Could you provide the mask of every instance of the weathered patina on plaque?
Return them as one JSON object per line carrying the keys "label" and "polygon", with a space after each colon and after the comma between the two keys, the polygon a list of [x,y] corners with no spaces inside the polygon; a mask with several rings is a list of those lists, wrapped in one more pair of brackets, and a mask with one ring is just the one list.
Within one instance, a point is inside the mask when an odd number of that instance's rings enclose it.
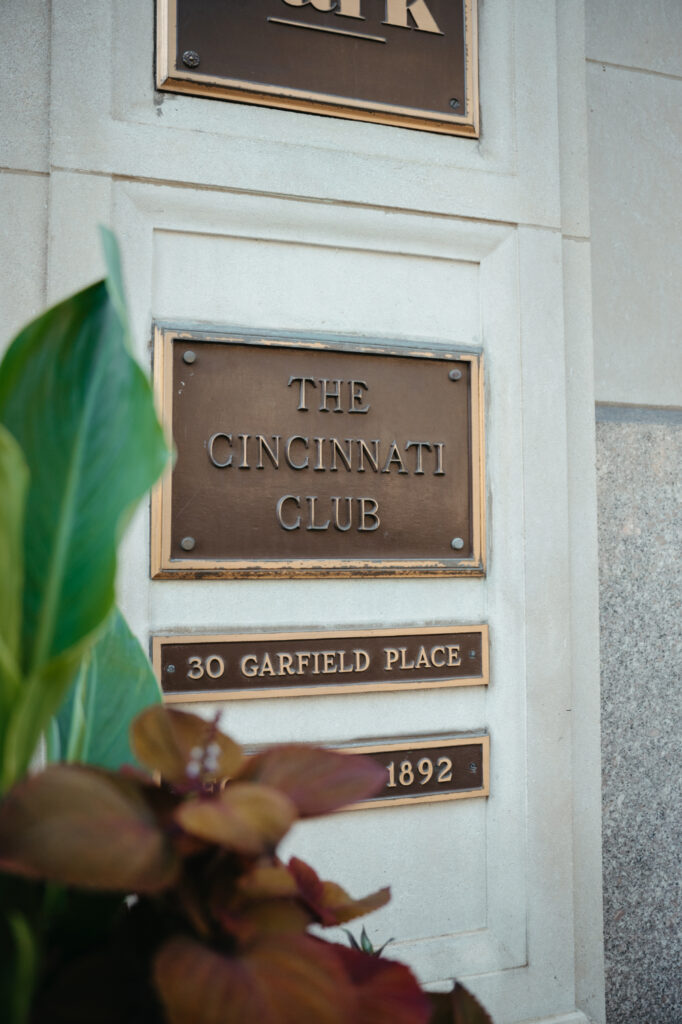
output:
{"label": "weathered patina on plaque", "polygon": [[485,625],[411,629],[367,630],[265,634],[245,634],[153,636],[152,648],[154,665],[167,703],[215,700],[282,697],[441,688],[468,685],[487,685],[489,678],[488,629]]}
{"label": "weathered patina on plaque", "polygon": [[476,0],[238,0],[157,0],[157,87],[168,91],[191,93],[236,101],[453,134],[478,135]]}
{"label": "weathered patina on plaque", "polygon": [[152,571],[154,576],[396,575],[483,574],[482,426],[480,357],[469,353],[409,351],[347,344],[185,332],[157,330],[155,376],[162,416],[177,446],[177,462],[155,493],[153,503]]}
{"label": "weathered patina on plaque", "polygon": [[490,739],[488,735],[409,740],[339,748],[350,753],[368,755],[386,768],[387,776],[383,789],[375,796],[355,805],[353,809],[359,809],[391,805],[489,796],[489,773]]}

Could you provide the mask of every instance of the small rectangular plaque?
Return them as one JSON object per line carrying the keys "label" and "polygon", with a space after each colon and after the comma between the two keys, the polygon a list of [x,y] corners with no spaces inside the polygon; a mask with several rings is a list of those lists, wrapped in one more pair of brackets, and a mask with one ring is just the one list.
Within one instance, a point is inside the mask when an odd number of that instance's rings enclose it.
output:
{"label": "small rectangular plaque", "polygon": [[167,703],[407,690],[488,684],[489,676],[488,626],[480,625],[399,630],[216,635],[212,636],[154,636],[152,644],[153,662]]}
{"label": "small rectangular plaque", "polygon": [[174,439],[178,459],[154,493],[152,504],[152,573],[154,577],[209,577],[350,575],[484,575],[483,449],[481,357],[471,353],[401,349],[346,343],[328,343],[309,337],[291,340],[168,330],[156,329],[155,383],[162,419]]}
{"label": "small rectangular plaque", "polygon": [[157,0],[157,85],[159,89],[450,134],[478,136],[476,0]]}
{"label": "small rectangular plaque", "polygon": [[351,809],[431,802],[489,796],[489,772],[490,740],[488,735],[426,739],[337,748],[349,753],[364,754],[373,758],[387,770],[387,781],[383,789],[375,796],[355,805]]}

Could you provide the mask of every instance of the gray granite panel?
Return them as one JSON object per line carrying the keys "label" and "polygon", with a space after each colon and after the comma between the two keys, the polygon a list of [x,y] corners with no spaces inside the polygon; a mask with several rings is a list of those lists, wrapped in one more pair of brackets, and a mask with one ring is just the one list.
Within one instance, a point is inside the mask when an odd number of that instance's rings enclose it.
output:
{"label": "gray granite panel", "polygon": [[604,904],[607,1024],[680,1024],[682,1020],[682,638],[682,423],[678,413],[647,415],[624,411],[621,416],[598,415],[597,433],[598,455],[602,697]]}

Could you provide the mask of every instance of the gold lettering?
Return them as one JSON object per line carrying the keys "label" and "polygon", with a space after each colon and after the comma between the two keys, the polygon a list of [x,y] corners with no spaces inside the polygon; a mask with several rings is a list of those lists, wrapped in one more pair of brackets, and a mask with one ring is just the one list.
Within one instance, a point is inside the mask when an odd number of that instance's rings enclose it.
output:
{"label": "gold lettering", "polygon": [[352,447],[353,443],[352,439],[346,439],[347,451],[344,451],[338,438],[333,437],[329,439],[331,451],[331,460],[330,471],[337,472],[336,456],[339,455],[347,470],[351,472],[352,466]]}
{"label": "gold lettering", "polygon": [[283,0],[283,2],[290,6],[301,7],[308,5],[310,3],[316,10],[327,13],[333,10],[336,5],[336,0]]}
{"label": "gold lettering", "polygon": [[296,441],[302,442],[303,446],[307,451],[308,447],[308,438],[297,435],[294,435],[285,441],[285,460],[290,467],[295,470],[302,470],[308,467],[309,463],[309,459],[307,455],[301,464],[293,462],[291,456],[291,446]]}
{"label": "gold lettering", "polygon": [[320,437],[313,438],[316,448],[316,463],[314,467],[314,471],[325,471],[325,468],[323,464],[323,443],[325,439]]}
{"label": "gold lettering", "polygon": [[361,20],[365,20],[361,14],[360,11],[361,0],[338,0],[338,6],[335,12],[335,14],[348,17],[356,18]]}
{"label": "gold lettering", "polygon": [[460,645],[448,645],[447,649],[448,651],[448,667],[456,667],[461,664],[460,649]]}
{"label": "gold lettering", "polygon": [[303,674],[303,670],[308,666],[310,659],[310,653],[303,651],[297,651],[295,654],[297,661],[297,674]]}
{"label": "gold lettering", "polygon": [[374,447],[374,454],[371,453],[365,441],[358,438],[358,472],[365,472],[364,461],[364,455],[366,455],[374,472],[378,472],[378,450],[379,440],[375,439],[370,442]]}
{"label": "gold lettering", "polygon": [[[352,523],[352,497],[347,497],[344,499],[333,495],[331,499],[333,505],[334,513],[334,526],[338,531],[343,532],[350,530]],[[345,500],[347,504],[347,521],[346,525],[341,525],[339,518],[339,503],[343,500]]]}
{"label": "gold lettering", "polygon": [[238,469],[249,469],[248,459],[247,454],[247,442],[250,436],[251,435],[245,434],[239,434],[238,436],[242,443],[242,456],[240,464]]}
{"label": "gold lettering", "polygon": [[401,670],[413,669],[415,666],[413,661],[407,663],[406,657],[407,653],[407,647],[402,647],[398,649],[401,651],[400,666]]}
{"label": "gold lettering", "polygon": [[312,674],[319,674],[319,662],[320,652],[318,651],[311,652],[313,660],[313,665]]}
{"label": "gold lettering", "polygon": [[296,673],[293,667],[293,655],[285,652],[278,652],[279,672],[277,673],[281,676],[285,674],[292,675]]}
{"label": "gold lettering", "polygon": [[419,649],[418,655],[414,667],[417,668],[427,668],[431,667],[428,657],[426,653],[424,645],[421,645]]}
{"label": "gold lettering", "polygon": [[347,652],[343,649],[338,652],[339,654],[339,667],[338,671],[342,673],[354,672],[354,667],[352,661],[348,665],[346,662],[346,656]]}
{"label": "gold lettering", "polygon": [[208,445],[208,452],[209,458],[213,465],[219,468],[224,468],[232,465],[232,453],[225,461],[221,462],[216,460],[214,452],[214,445],[217,439],[224,439],[229,443],[230,449],[232,446],[232,435],[224,433],[214,433],[209,440]]}
{"label": "gold lettering", "polygon": [[258,675],[262,677],[262,676],[266,674],[274,676],[276,674],[271,661],[270,655],[266,652],[263,657]]}
{"label": "gold lettering", "polygon": [[436,468],[434,471],[434,475],[445,475],[443,468],[443,454],[444,442],[438,442],[433,445],[436,451]]}
{"label": "gold lettering", "polygon": [[428,451],[432,451],[432,446],[429,442],[407,441],[405,448],[406,451],[413,447],[417,448],[416,455],[416,462],[415,475],[423,475],[424,471],[422,467],[422,449],[426,448]]}
{"label": "gold lettering", "polygon": [[[322,393],[321,396],[319,410],[321,412],[328,412],[327,403],[329,399],[335,400],[335,408],[330,411],[337,413],[342,413],[340,394],[342,379],[335,379],[331,381],[327,379],[320,379],[320,384]],[[329,388],[330,382],[337,386],[333,389]]]}
{"label": "gold lettering", "polygon": [[[408,24],[408,15],[412,18],[417,30],[442,35],[443,34],[426,4],[425,0],[386,0],[384,24],[407,28],[413,27]],[[285,0],[288,4],[292,0]]]}
{"label": "gold lettering", "polygon": [[407,474],[407,471],[404,466],[396,441],[395,440],[391,442],[388,456],[381,473],[389,473],[391,465],[395,463],[400,467],[398,471],[399,474]]}
{"label": "gold lettering", "polygon": [[[380,523],[380,519],[378,513],[378,504],[376,500],[372,498],[359,498],[360,518],[360,524],[357,531],[364,532],[372,532],[378,529]],[[370,527],[366,525],[367,518],[371,518],[374,522]],[[372,505],[368,509],[366,505]]]}
{"label": "gold lettering", "polygon": [[[300,377],[290,376],[288,383],[289,388],[294,383],[300,383],[299,400],[297,410],[302,411],[308,411],[306,403],[305,387],[306,383],[310,383],[314,388],[316,385],[314,379],[309,377]],[[293,5],[302,6],[302,4],[291,4]],[[290,3],[292,0],[286,0],[284,1]]]}
{"label": "gold lettering", "polygon": [[367,383],[359,380],[351,380],[348,382],[349,388],[349,413],[360,413],[364,414],[369,412],[370,405],[358,406],[358,402],[361,402],[363,398],[362,389],[369,390]]}
{"label": "gold lettering", "polygon": [[276,507],[276,517],[279,524],[283,529],[291,531],[300,528],[301,522],[301,515],[297,515],[293,523],[286,523],[283,518],[283,511],[284,503],[288,501],[293,501],[300,510],[300,498],[290,495],[285,495],[278,500]]}
{"label": "gold lettering", "polygon": [[258,667],[257,657],[252,654],[243,656],[240,660],[240,670],[242,674],[247,677],[253,677],[257,675]]}
{"label": "gold lettering", "polygon": [[[445,667],[445,648],[441,646],[436,646],[431,649],[431,659],[433,667]],[[438,653],[442,654],[444,660],[440,661],[436,661],[436,654]]]}
{"label": "gold lettering", "polygon": [[287,5],[295,7],[303,7],[312,4],[313,8],[324,13],[328,13],[334,10],[334,14],[365,20],[360,13],[361,0],[283,0]]}
{"label": "gold lettering", "polygon": [[309,505],[309,520],[306,529],[310,531],[323,531],[327,530],[330,524],[329,518],[323,525],[315,523],[316,504],[318,500],[317,496],[308,496],[306,499]]}
{"label": "gold lettering", "polygon": [[323,665],[322,674],[327,674],[336,673],[338,670],[335,664],[336,651],[323,651],[321,652],[323,659]]}
{"label": "gold lettering", "polygon": [[[370,657],[367,651],[363,649],[354,649],[355,661],[355,671],[358,672],[365,671],[368,667],[370,663]],[[364,663],[360,663],[364,658]]]}
{"label": "gold lettering", "polygon": [[272,437],[275,447],[274,451],[270,448],[263,435],[256,435],[255,439],[258,445],[258,460],[257,469],[261,470],[264,468],[263,459],[264,450],[275,469],[279,469],[279,449],[280,435],[273,435]]}
{"label": "gold lettering", "polygon": [[384,648],[385,660],[384,670],[389,671],[395,664],[398,660],[399,656],[399,652],[397,648]]}

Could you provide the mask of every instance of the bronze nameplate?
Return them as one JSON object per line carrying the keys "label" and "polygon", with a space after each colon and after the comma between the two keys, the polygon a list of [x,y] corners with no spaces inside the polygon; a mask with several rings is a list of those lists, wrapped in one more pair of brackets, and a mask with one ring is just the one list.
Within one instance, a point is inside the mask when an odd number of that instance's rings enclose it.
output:
{"label": "bronze nameplate", "polygon": [[478,136],[476,0],[157,0],[157,88],[164,90],[452,134]]}
{"label": "bronze nameplate", "polygon": [[439,738],[336,748],[348,753],[369,755],[387,769],[387,779],[384,788],[375,796],[355,805],[350,809],[361,809],[400,804],[429,802],[489,796],[489,774],[490,740],[488,735],[443,739]]}
{"label": "bronze nameplate", "polygon": [[152,649],[154,666],[167,703],[184,702],[441,688],[468,685],[486,685],[489,680],[488,629],[486,625],[395,630],[368,630],[269,634],[153,636]]}
{"label": "bronze nameplate", "polygon": [[152,508],[152,573],[154,577],[205,577],[345,575],[484,575],[482,391],[480,356],[465,353],[430,352],[317,342],[305,337],[297,341],[157,329],[155,353],[155,381],[162,418],[175,443],[178,460],[154,493]]}

